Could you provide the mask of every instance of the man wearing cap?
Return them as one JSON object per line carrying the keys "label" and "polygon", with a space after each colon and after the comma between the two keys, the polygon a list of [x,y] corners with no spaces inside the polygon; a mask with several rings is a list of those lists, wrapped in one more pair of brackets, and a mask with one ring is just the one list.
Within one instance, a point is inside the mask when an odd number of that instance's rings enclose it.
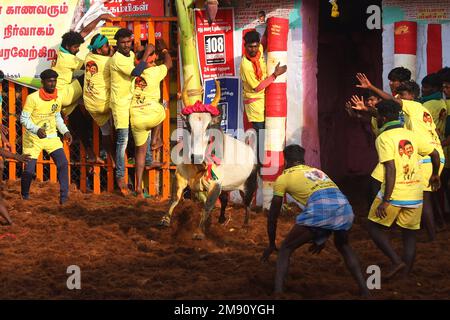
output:
{"label": "man wearing cap", "polygon": [[58,73],[51,69],[46,69],[40,75],[42,88],[28,96],[20,117],[20,123],[26,128],[23,138],[23,154],[29,154],[31,159],[26,165],[21,178],[21,194],[23,199],[29,199],[29,190],[36,166],[36,161],[42,150],[44,150],[51,156],[57,167],[57,175],[60,186],[60,204],[65,203],[68,199],[69,184],[68,183],[68,162],[64,152],[62,143],[57,134],[57,129],[63,136],[70,146],[72,141],[72,137],[61,116],[62,97],[58,95],[58,91],[56,88]]}
{"label": "man wearing cap", "polygon": [[111,86],[110,81],[110,62],[111,58],[110,55],[111,51],[108,40],[104,35],[96,34],[92,39],[88,47],[90,51],[85,58],[85,78],[83,92],[84,106],[101,130],[102,136],[102,141],[112,161],[114,162],[112,144],[112,130],[110,100],[110,90]]}

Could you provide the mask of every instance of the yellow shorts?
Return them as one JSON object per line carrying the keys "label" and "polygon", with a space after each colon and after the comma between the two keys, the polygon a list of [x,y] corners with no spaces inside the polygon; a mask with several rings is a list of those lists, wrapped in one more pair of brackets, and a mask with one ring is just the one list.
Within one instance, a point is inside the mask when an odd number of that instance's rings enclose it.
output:
{"label": "yellow shorts", "polygon": [[150,102],[152,103],[143,106],[137,107],[131,107],[130,114],[131,118],[131,127],[136,146],[140,146],[144,145],[147,141],[150,131],[164,121],[166,114],[165,110],[163,106],[157,102]]}
{"label": "yellow shorts", "polygon": [[400,207],[389,205],[386,209],[387,216],[383,219],[381,219],[376,216],[376,212],[378,207],[382,201],[380,198],[376,197],[370,209],[368,217],[369,220],[387,227],[391,227],[395,220],[397,225],[403,228],[412,230],[416,230],[420,229],[420,225],[422,212],[422,205],[418,208],[410,208]]}
{"label": "yellow shorts", "polygon": [[62,112],[67,116],[71,114],[78,104],[78,102],[82,96],[83,90],[78,80],[75,79],[69,84],[58,90],[58,96],[62,96]]}
{"label": "yellow shorts", "polygon": [[85,103],[85,108],[89,113],[92,117],[98,126],[101,127],[110,119],[111,115],[111,110],[108,103],[99,108],[99,107],[89,103]]}
{"label": "yellow shorts", "polygon": [[265,104],[264,99],[260,99],[258,100],[244,105],[245,111],[249,122],[264,122],[265,120]]}
{"label": "yellow shorts", "polygon": [[63,147],[63,145],[59,137],[49,138],[40,139],[40,138],[32,134],[26,133],[23,138],[23,154],[29,154],[32,159],[37,159],[42,151],[45,150],[49,154]]}
{"label": "yellow shorts", "polygon": [[[432,191],[431,187],[429,185],[429,180],[432,174],[432,163],[421,163],[420,166],[420,168],[422,176],[422,180],[424,188],[423,191]],[[444,167],[444,165],[441,161],[439,170],[439,174],[440,176]]]}

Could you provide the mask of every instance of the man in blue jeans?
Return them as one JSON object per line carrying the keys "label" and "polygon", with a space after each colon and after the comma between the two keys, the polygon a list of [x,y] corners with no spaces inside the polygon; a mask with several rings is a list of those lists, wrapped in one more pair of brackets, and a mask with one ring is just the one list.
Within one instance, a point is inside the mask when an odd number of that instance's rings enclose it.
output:
{"label": "man in blue jeans", "polygon": [[135,59],[135,54],[131,51],[132,39],[132,33],[129,29],[122,28],[117,31],[114,37],[117,42],[117,50],[111,59],[110,67],[111,77],[111,107],[114,121],[114,125],[116,129],[116,180],[122,194],[126,195],[130,194],[124,177],[125,175],[125,152],[128,141],[129,129],[130,108],[132,97],[132,77],[140,76],[148,64],[145,62],[153,49],[153,46],[147,46],[144,52],[141,62],[135,67],[134,63]]}
{"label": "man in blue jeans", "polygon": [[21,124],[26,128],[25,132],[23,136],[23,154],[29,154],[31,159],[26,165],[21,178],[21,194],[23,199],[29,199],[29,191],[36,166],[36,161],[43,149],[51,156],[57,167],[57,175],[60,186],[60,204],[64,204],[68,199],[69,184],[68,181],[68,162],[64,152],[62,143],[56,132],[59,131],[70,145],[72,141],[72,137],[61,116],[62,101],[63,97],[59,95],[56,85],[58,73],[51,69],[47,69],[40,74],[42,84],[42,88],[27,97],[20,119]]}

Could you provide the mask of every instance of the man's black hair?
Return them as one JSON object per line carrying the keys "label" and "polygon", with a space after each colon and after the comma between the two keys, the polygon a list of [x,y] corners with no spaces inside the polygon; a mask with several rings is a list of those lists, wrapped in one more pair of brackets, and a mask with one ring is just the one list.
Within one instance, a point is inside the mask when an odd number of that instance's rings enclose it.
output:
{"label": "man's black hair", "polygon": [[382,100],[376,104],[376,107],[378,111],[378,115],[382,117],[384,117],[389,121],[399,120],[399,115],[401,110],[401,106],[396,102],[392,100]]}
{"label": "man's black hair", "polygon": [[47,79],[56,78],[58,77],[58,73],[55,71],[51,69],[47,69],[42,72],[41,71],[40,78],[43,80]]}
{"label": "man's black hair", "polygon": [[287,162],[297,162],[304,163],[305,149],[299,145],[295,144],[291,144],[293,145],[286,146],[283,151],[284,157]]}
{"label": "man's black hair", "polygon": [[445,67],[441,69],[437,72],[437,74],[442,82],[440,83],[445,82],[450,82],[450,67]]}
{"label": "man's black hair", "polygon": [[374,97],[379,98],[377,99],[381,99],[380,95],[375,92],[371,90],[367,90],[365,97],[366,95],[366,99],[373,96]]}
{"label": "man's black hair", "polygon": [[442,85],[442,80],[440,75],[436,73],[431,73],[433,74],[429,74],[423,78],[422,83],[421,81],[422,86],[426,84],[426,85],[430,85],[431,87],[440,89]]}
{"label": "man's black hair", "polygon": [[3,80],[4,78],[4,74],[2,70],[0,70],[0,79]]}
{"label": "man's black hair", "polygon": [[76,45],[84,43],[84,40],[80,33],[73,31],[69,31],[62,36],[62,41],[61,46],[66,49],[73,45]]}
{"label": "man's black hair", "polygon": [[258,16],[265,16],[266,15],[265,11],[262,10],[258,12]]}
{"label": "man's black hair", "polygon": [[114,39],[118,41],[118,40],[122,38],[131,37],[133,34],[130,30],[125,28],[121,28],[115,33],[114,38]]}
{"label": "man's black hair", "polygon": [[396,89],[397,93],[404,92],[406,91],[407,92],[411,94],[413,94],[414,98],[415,98],[419,97],[420,93],[420,88],[418,84],[414,81],[411,80],[409,81],[404,82]]}
{"label": "man's black hair", "polygon": [[411,72],[409,69],[402,67],[396,67],[390,71],[388,75],[388,79],[392,81],[396,81],[403,82],[411,80]]}
{"label": "man's black hair", "polygon": [[244,37],[244,42],[245,44],[258,43],[260,42],[260,34],[256,31],[250,31],[246,33]]}

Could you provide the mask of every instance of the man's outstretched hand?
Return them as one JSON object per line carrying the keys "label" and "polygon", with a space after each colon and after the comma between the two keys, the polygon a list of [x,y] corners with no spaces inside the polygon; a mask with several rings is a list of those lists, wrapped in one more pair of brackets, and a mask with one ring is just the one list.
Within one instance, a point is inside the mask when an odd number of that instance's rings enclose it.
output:
{"label": "man's outstretched hand", "polygon": [[357,73],[356,77],[360,84],[356,86],[356,87],[364,89],[370,89],[372,85],[370,81],[368,80],[367,76],[363,73]]}

